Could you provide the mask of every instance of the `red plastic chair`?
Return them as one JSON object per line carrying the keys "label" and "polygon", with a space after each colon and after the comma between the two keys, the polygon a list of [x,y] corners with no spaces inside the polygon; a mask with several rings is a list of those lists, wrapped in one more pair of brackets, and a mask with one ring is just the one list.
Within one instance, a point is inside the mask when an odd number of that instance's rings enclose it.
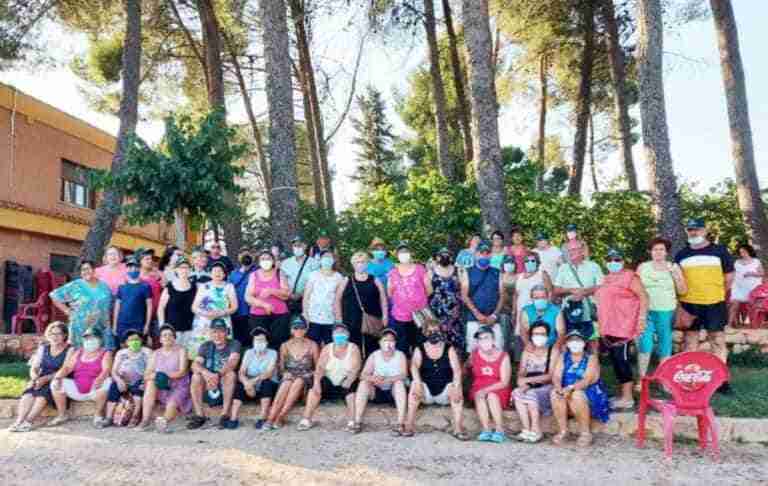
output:
{"label": "red plastic chair", "polygon": [[35,303],[24,304],[20,306],[16,314],[12,317],[11,324],[11,334],[22,334],[23,329],[22,325],[22,321],[27,320],[33,321],[37,334],[43,334],[50,320],[51,314],[50,312],[51,302],[47,292],[41,294]]}
{"label": "red plastic chair", "polygon": [[[715,460],[719,460],[718,427],[714,413],[709,403],[714,392],[729,379],[729,372],[725,364],[718,358],[710,353],[698,352],[683,352],[670,358],[658,367],[653,375],[643,377],[638,415],[637,446],[644,447],[646,416],[650,406],[662,413],[665,442],[665,455],[667,459],[671,458],[674,435],[674,418],[679,415],[697,417],[699,444],[702,450],[710,446]],[[655,381],[662,384],[673,397],[673,401],[669,401],[650,398],[650,384]]]}
{"label": "red plastic chair", "polygon": [[755,329],[763,327],[768,321],[768,283],[764,283],[752,290],[749,296],[749,302],[747,306],[747,310],[751,328]]}

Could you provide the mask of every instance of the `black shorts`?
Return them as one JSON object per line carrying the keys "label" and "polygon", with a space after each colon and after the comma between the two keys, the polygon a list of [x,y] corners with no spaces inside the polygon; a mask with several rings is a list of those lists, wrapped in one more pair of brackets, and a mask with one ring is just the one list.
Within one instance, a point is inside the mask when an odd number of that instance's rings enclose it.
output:
{"label": "black shorts", "polygon": [[[121,396],[125,393],[120,391],[116,383],[112,380],[108,393],[108,402],[116,403],[120,401]],[[143,384],[143,380],[139,380],[137,383],[132,384],[128,384],[127,393],[134,397],[142,397],[144,393]]]}
{"label": "black shorts", "polygon": [[34,397],[40,397],[45,398],[49,406],[55,407],[55,401],[54,401],[50,387],[50,383],[42,386],[38,389],[35,389],[32,387],[27,388],[22,394],[23,396],[28,394]]}
{"label": "black shorts", "polygon": [[694,331],[705,330],[709,332],[722,332],[728,320],[728,310],[725,301],[712,304],[696,304],[681,302],[681,307],[695,318],[688,331]]}
{"label": "black shorts", "polygon": [[341,400],[346,398],[349,394],[353,394],[356,392],[358,385],[358,380],[355,380],[349,388],[334,385],[326,376],[321,379],[322,400]]}
{"label": "black shorts", "polygon": [[246,392],[243,384],[238,380],[235,389],[233,397],[234,400],[238,400],[242,402],[254,402],[266,398],[273,398],[276,393],[278,386],[279,385],[272,380],[263,380],[256,389],[254,397],[249,396]]}
{"label": "black shorts", "polygon": [[384,390],[374,385],[374,393],[373,398],[369,401],[374,404],[395,404],[395,400],[393,392],[394,387],[388,390]]}

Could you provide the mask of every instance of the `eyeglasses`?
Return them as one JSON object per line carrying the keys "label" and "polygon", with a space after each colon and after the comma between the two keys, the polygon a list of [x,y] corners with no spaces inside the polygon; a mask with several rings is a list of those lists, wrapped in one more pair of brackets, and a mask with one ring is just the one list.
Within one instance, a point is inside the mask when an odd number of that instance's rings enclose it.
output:
{"label": "eyeglasses", "polygon": [[61,332],[52,332],[47,335],[51,336],[63,336],[65,335]]}
{"label": "eyeglasses", "polygon": [[526,258],[525,261],[527,263],[538,263],[536,259],[534,258]]}
{"label": "eyeglasses", "polygon": [[606,260],[609,262],[621,262],[624,260],[621,258],[615,257],[617,258],[610,258]]}

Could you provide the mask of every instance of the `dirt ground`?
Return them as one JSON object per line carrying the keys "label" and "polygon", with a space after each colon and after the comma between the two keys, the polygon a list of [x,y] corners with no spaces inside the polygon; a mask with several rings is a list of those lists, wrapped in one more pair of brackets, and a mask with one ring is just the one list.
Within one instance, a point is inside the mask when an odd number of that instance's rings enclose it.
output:
{"label": "dirt ground", "polygon": [[631,440],[598,435],[592,449],[579,449],[574,445],[556,447],[545,443],[533,445],[512,442],[500,445],[474,442],[460,442],[441,432],[423,432],[412,438],[392,438],[387,430],[372,431],[353,436],[345,432],[319,426],[307,432],[298,432],[291,426],[272,432],[255,431],[247,421],[237,431],[221,431],[211,428],[190,432],[177,425],[171,435],[115,429],[95,430],[88,420],[78,420],[56,428],[42,428],[30,433],[10,433],[5,430],[11,421],[0,419],[0,485],[147,485],[154,484],[187,485],[322,484],[345,485],[372,484],[490,484],[578,484],[588,479],[595,484],[651,484],[655,485],[768,484],[768,447],[761,445],[725,445],[719,465],[714,463],[691,443],[679,443],[671,463],[665,463],[660,443],[651,441],[644,450],[637,450]]}

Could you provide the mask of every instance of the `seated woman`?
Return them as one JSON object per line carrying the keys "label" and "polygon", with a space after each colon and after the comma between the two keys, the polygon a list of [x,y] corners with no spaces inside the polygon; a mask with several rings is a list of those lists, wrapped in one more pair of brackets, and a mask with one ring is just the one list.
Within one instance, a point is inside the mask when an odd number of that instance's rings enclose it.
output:
{"label": "seated woman", "polygon": [[[482,425],[482,431],[478,437],[478,441],[502,443],[507,439],[504,431],[502,411],[509,402],[511,373],[511,361],[509,355],[497,347],[493,326],[481,326],[473,336],[479,346],[471,353],[468,363],[473,377],[472,386],[469,393],[470,400],[474,401],[476,410]],[[491,429],[491,416],[494,423],[495,431]]]}
{"label": "seated woman", "polygon": [[[97,327],[86,328],[82,335],[83,345],[81,349],[70,349],[64,364],[55,374],[51,388],[57,411],[57,416],[51,421],[50,426],[60,425],[68,420],[66,409],[68,398],[75,401],[94,401],[96,405],[96,414],[93,421],[94,425],[100,428],[108,426],[110,422],[103,416],[104,408],[111,383],[110,374],[112,366],[112,353],[103,347],[103,334],[101,328]],[[74,378],[67,378],[71,373]]]}
{"label": "seated woman", "polygon": [[559,356],[558,348],[550,343],[550,328],[545,322],[537,321],[529,330],[528,340],[531,344],[523,351],[518,372],[517,388],[513,390],[512,397],[522,424],[522,430],[517,438],[523,441],[535,443],[540,441],[542,437],[539,421],[541,415],[547,416],[552,414],[550,395],[552,388],[552,370]]}
{"label": "seated woman", "polygon": [[297,316],[291,325],[292,338],[282,345],[280,351],[280,370],[283,377],[272,405],[267,421],[263,426],[263,430],[275,430],[283,425],[285,417],[296,403],[312,385],[315,366],[318,360],[319,348],[316,342],[306,337],[308,328],[307,322],[301,316]]}
{"label": "seated woman", "polygon": [[574,415],[579,425],[580,435],[577,444],[582,447],[590,446],[592,439],[590,431],[591,417],[604,422],[608,421],[610,413],[610,404],[600,377],[600,367],[597,355],[585,350],[587,339],[577,330],[572,330],[566,337],[566,350],[553,369],[552,382],[551,402],[559,431],[553,438],[554,445],[561,445],[568,436],[567,421],[569,413]]}
{"label": "seated woman", "polygon": [[527,348],[530,344],[530,329],[534,323],[543,323],[547,325],[548,329],[548,339],[547,346],[554,346],[560,351],[565,338],[565,322],[560,307],[551,302],[551,291],[545,285],[535,285],[530,290],[530,297],[531,303],[522,307],[519,314],[520,318],[520,336],[523,341],[523,349]]}
{"label": "seated woman", "polygon": [[66,324],[59,322],[52,322],[45,330],[45,343],[41,345],[30,361],[30,382],[27,388],[23,393],[18,405],[16,421],[7,429],[12,432],[27,432],[32,430],[34,422],[47,405],[55,406],[50,386],[56,372],[63,366],[67,353],[70,348],[67,341],[68,335],[68,329]]}
{"label": "seated woman", "polygon": [[347,409],[347,431],[354,432],[355,393],[358,385],[358,376],[361,366],[361,352],[359,347],[350,341],[350,329],[344,324],[338,323],[333,326],[331,343],[326,345],[320,354],[315,370],[312,388],[308,392],[304,414],[297,428],[301,431],[310,429],[313,425],[312,419],[318,405],[323,398],[331,400],[343,399],[346,403]]}
{"label": "seated woman", "polygon": [[153,352],[150,358],[145,372],[142,421],[139,427],[143,430],[148,430],[156,401],[165,406],[164,415],[155,419],[155,427],[158,432],[167,432],[169,424],[175,419],[179,412],[189,413],[192,408],[190,385],[189,365],[186,348],[176,343],[177,332],[173,326],[165,325],[159,329],[159,338],[161,347]]}
{"label": "seated woman", "polygon": [[128,426],[132,428],[140,425],[142,400],[144,392],[144,377],[151,352],[149,348],[143,346],[142,335],[136,330],[130,329],[120,336],[126,347],[116,353],[112,369],[112,383],[109,390],[106,412],[106,418],[110,423],[114,423],[114,411],[122,395],[127,392],[131,397],[135,411]]}
{"label": "seated woman", "polygon": [[406,356],[402,351],[396,350],[397,332],[392,328],[385,328],[382,333],[379,343],[380,349],[371,354],[368,358],[363,369],[355,398],[355,420],[351,430],[356,434],[362,430],[361,421],[369,400],[375,403],[394,403],[397,409],[398,425],[392,430],[393,436],[401,436],[405,431],[404,423],[406,418],[407,394],[405,383],[408,377]]}
{"label": "seated woman", "polygon": [[244,402],[258,402],[260,406],[260,414],[255,425],[255,429],[261,429],[265,422],[268,414],[270,405],[277,389],[277,367],[278,355],[276,351],[268,347],[268,331],[262,327],[255,327],[251,332],[253,347],[245,352],[238,375],[238,381],[236,385],[230,420],[237,422],[240,409]]}
{"label": "seated woman", "polygon": [[453,414],[453,436],[460,440],[465,441],[470,438],[463,429],[463,409],[462,374],[461,364],[456,349],[447,342],[447,337],[442,331],[441,323],[437,321],[432,321],[425,324],[423,331],[426,341],[415,348],[411,365],[411,372],[413,380],[410,390],[408,404],[408,412],[404,436],[410,437],[414,435],[416,413],[421,403],[428,405],[433,404],[445,406],[450,404]]}

